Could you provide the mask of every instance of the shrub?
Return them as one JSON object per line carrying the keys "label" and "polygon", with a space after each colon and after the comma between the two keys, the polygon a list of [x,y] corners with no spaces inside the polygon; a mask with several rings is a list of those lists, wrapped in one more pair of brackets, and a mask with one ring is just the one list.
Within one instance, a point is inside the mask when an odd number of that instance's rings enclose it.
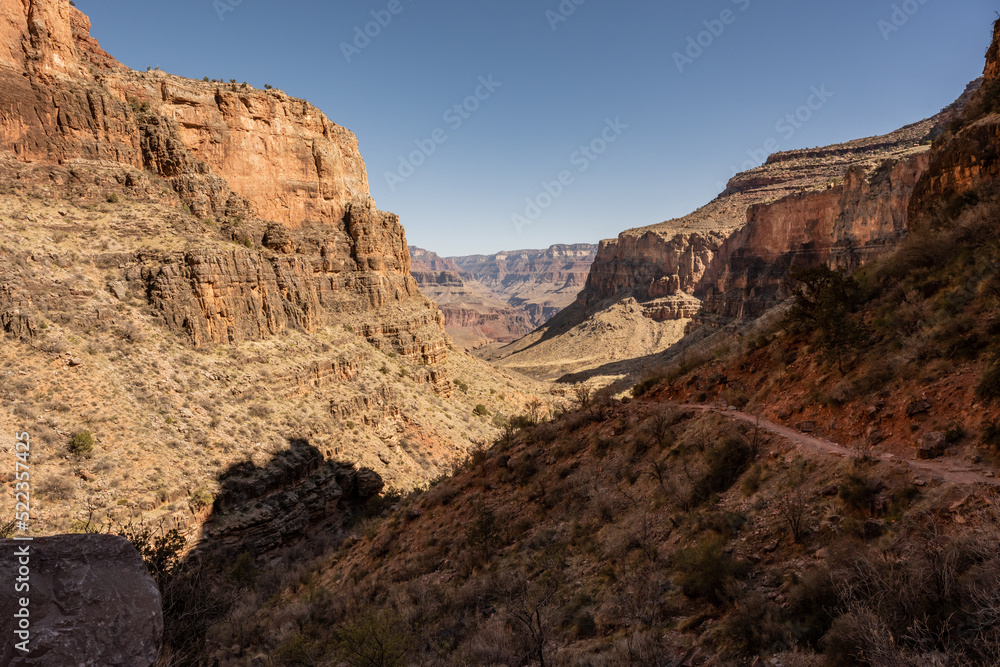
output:
{"label": "shrub", "polygon": [[120,200],[118,195],[115,193],[111,193],[113,194],[108,195],[107,200],[108,203],[115,204],[119,203]]}
{"label": "shrub", "polygon": [[46,477],[41,482],[37,484],[37,491],[39,495],[50,500],[71,500],[75,495],[77,490],[73,480],[62,476]]}
{"label": "shrub", "polygon": [[656,377],[650,377],[633,386],[631,390],[632,396],[636,398],[641,397],[660,384],[662,378]]}
{"label": "shrub", "polygon": [[739,604],[726,618],[721,624],[721,632],[724,644],[731,650],[744,655],[759,655],[769,651],[784,639],[784,629],[779,621],[780,609],[758,591],[754,591],[740,597]]}
{"label": "shrub", "polygon": [[482,404],[477,404],[473,410],[473,414],[477,416],[488,416],[490,413],[486,406]]}
{"label": "shrub", "polygon": [[753,462],[753,454],[750,447],[742,437],[733,434],[725,436],[723,440],[705,452],[706,471],[696,484],[692,493],[691,504],[696,505],[707,500],[712,494],[723,493],[733,486]]}
{"label": "shrub", "polygon": [[994,359],[989,365],[980,377],[976,390],[977,397],[990,403],[1000,397],[1000,359]]}
{"label": "shrub", "polygon": [[734,577],[742,576],[747,571],[743,564],[736,561],[724,551],[725,541],[720,536],[714,535],[700,541],[696,546],[676,552],[673,559],[673,563],[677,581],[685,595],[691,598],[704,598],[715,603],[720,602],[727,581]]}
{"label": "shrub", "polygon": [[397,613],[388,609],[368,609],[362,611],[339,627],[336,633],[339,652],[341,659],[352,667],[368,667],[374,665],[389,667],[406,664],[406,659],[410,654],[414,639],[404,619]]}
{"label": "shrub", "polygon": [[848,508],[859,514],[865,515],[875,513],[875,503],[878,493],[879,481],[869,479],[862,475],[853,472],[840,487],[838,496]]}
{"label": "shrub", "polygon": [[70,439],[69,449],[71,453],[77,456],[89,456],[93,450],[94,442],[92,432],[85,430],[73,434]]}

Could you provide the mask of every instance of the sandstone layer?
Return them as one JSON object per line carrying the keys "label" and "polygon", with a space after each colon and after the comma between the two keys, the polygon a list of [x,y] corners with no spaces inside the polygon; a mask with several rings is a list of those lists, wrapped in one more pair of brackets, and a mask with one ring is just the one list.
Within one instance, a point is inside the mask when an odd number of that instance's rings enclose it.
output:
{"label": "sandstone layer", "polygon": [[453,260],[442,258],[435,253],[411,246],[412,273],[422,293],[435,302],[444,316],[446,330],[458,346],[468,350],[473,350],[495,341],[509,342],[524,336],[534,328],[524,313],[500,300],[473,282],[466,282],[461,269]]}
{"label": "sandstone layer", "polygon": [[575,301],[577,295],[584,285],[597,249],[593,244],[560,244],[541,250],[523,250],[503,252],[492,255],[475,255],[448,258],[461,269],[462,278],[470,284],[523,313],[534,328],[540,326]]}

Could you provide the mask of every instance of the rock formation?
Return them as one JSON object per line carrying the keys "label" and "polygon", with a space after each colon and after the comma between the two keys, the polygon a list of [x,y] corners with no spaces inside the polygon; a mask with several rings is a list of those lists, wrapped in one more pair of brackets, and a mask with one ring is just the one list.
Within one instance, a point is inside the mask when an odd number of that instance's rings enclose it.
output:
{"label": "rock formation", "polygon": [[235,465],[221,476],[222,489],[214,501],[211,514],[202,531],[201,544],[206,551],[216,554],[244,550],[259,554],[289,543],[306,532],[329,528],[340,521],[343,510],[363,503],[381,492],[384,486],[382,478],[371,469],[356,470],[352,466],[327,460],[320,451],[303,440],[293,440],[287,450],[277,453],[268,464],[259,467],[248,461]]}
{"label": "rock formation", "polygon": [[[4,640],[0,646],[0,664],[51,667],[78,665],[89,667],[140,667],[153,664],[156,659],[163,630],[159,590],[135,548],[123,538],[109,535],[81,534],[38,538],[31,541],[0,540],[0,578],[9,588],[0,598],[0,611]],[[28,599],[29,628],[28,653],[15,649],[15,614],[20,612],[20,595],[12,589],[20,563],[26,563],[30,588],[22,596]],[[25,546],[30,550],[26,557],[18,555]]]}
{"label": "rock formation", "polygon": [[446,330],[457,344],[468,350],[476,349],[495,341],[508,342],[518,339],[528,333],[534,328],[525,313],[508,305],[473,281],[468,282],[463,278],[461,268],[452,260],[442,258],[434,253],[411,246],[410,253],[413,260],[412,273],[421,291],[435,302],[444,315]]}
{"label": "rock formation", "polygon": [[[139,198],[150,194],[142,168],[165,179],[193,216],[215,225],[244,247],[225,251],[191,249],[182,253],[152,253],[124,258],[120,263],[130,283],[145,291],[168,325],[189,335],[196,346],[261,339],[289,329],[306,331],[341,323],[366,332],[374,344],[432,365],[443,361],[447,346],[442,315],[420,293],[411,275],[404,232],[396,216],[378,211],[370,197],[366,171],[354,134],[330,121],[315,107],[274,90],[260,91],[244,85],[194,81],[157,72],[133,72],[107,55],[89,35],[90,20],[64,0],[4,0],[0,58],[0,145],[24,164],[76,165],[89,169],[118,167],[114,197]],[[0,291],[0,324],[8,332],[29,336],[33,328],[23,314],[27,304],[9,284]]]}
{"label": "rock formation", "polygon": [[[638,372],[644,357],[662,352],[679,339],[692,319],[715,322],[734,317],[756,317],[786,297],[784,282],[791,267],[825,263],[851,269],[893,246],[908,231],[910,199],[929,166],[932,139],[943,136],[977,94],[978,80],[953,104],[934,117],[886,135],[820,148],[772,154],[761,167],[736,175],[717,199],[686,217],[647,227],[625,231],[617,239],[602,241],[578,302],[528,337],[496,352],[493,359],[501,365],[555,380],[564,372],[574,381],[592,375]],[[642,332],[643,345],[623,345],[614,334],[601,345],[602,331],[617,332],[619,324]],[[941,180],[987,168],[983,165],[940,166]],[[566,355],[561,347],[581,348],[581,339],[596,336],[587,355]],[[630,320],[637,311],[643,319],[671,325],[671,332],[656,333],[648,323]],[[546,357],[565,360],[548,372],[540,361]],[[608,330],[599,324],[610,317],[614,323]]]}

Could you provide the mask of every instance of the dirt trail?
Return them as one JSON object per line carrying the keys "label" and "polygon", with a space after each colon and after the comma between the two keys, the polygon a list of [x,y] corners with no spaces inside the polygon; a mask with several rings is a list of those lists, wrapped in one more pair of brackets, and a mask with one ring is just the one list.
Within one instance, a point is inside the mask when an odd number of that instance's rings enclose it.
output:
{"label": "dirt trail", "polygon": [[[892,454],[884,453],[877,456],[879,460],[889,463],[904,463],[917,473],[942,482],[965,485],[984,484],[995,487],[1000,487],[1000,480],[990,477],[965,462],[955,459],[920,460],[902,459]],[[750,423],[789,440],[810,451],[847,458],[855,455],[852,450],[826,439],[815,437],[757,416],[713,405],[701,405],[679,404],[683,407],[714,412]]]}

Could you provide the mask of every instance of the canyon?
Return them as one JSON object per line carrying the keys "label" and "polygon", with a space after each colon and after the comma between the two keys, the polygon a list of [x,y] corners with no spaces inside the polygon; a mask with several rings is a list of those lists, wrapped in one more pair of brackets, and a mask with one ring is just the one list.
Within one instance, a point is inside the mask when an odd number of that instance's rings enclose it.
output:
{"label": "canyon", "polygon": [[432,252],[411,246],[410,251],[413,262],[412,272],[422,292],[433,300],[444,313],[446,330],[459,345],[471,350],[479,349],[494,343],[509,343],[522,337],[543,324],[573,302],[585,282],[596,251],[596,246],[585,244],[553,246],[544,250],[521,250],[494,254],[443,258]]}

